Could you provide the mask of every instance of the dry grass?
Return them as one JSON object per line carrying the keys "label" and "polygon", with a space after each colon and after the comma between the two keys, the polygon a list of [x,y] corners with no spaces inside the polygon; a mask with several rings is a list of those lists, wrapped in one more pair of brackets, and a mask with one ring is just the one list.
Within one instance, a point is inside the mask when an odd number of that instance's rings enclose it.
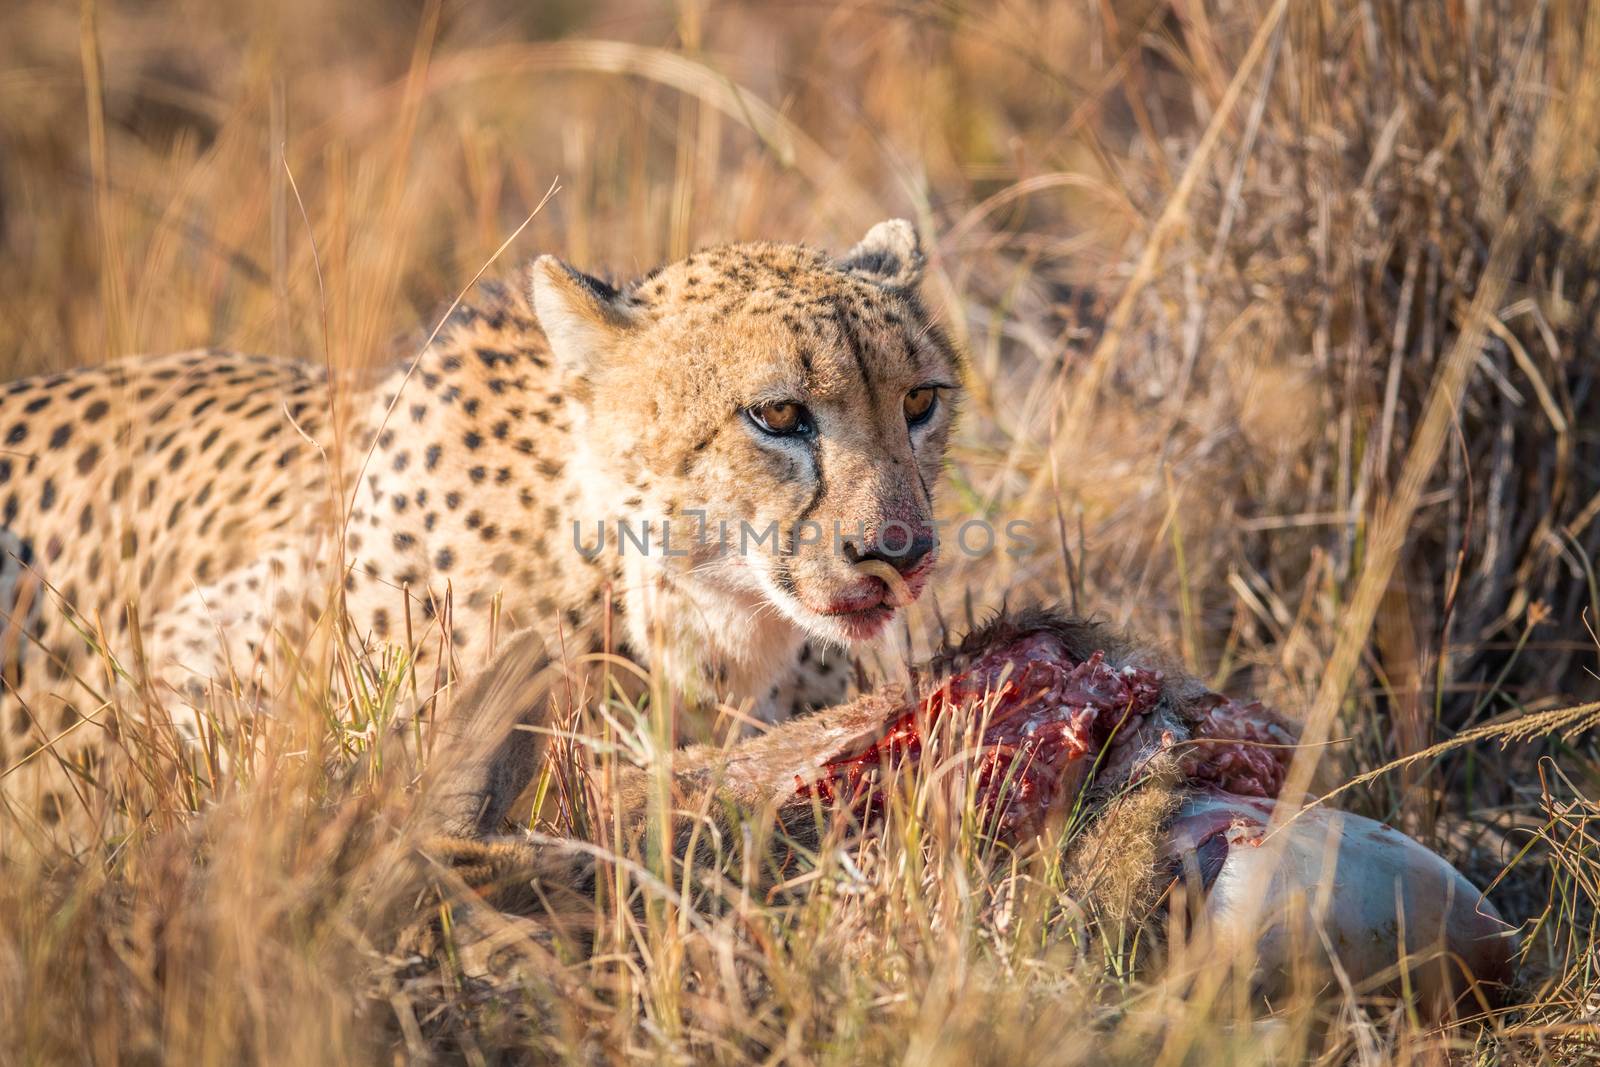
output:
{"label": "dry grass", "polygon": [[[1053,855],[999,856],[969,822],[904,797],[880,842],[820,856],[806,893],[776,902],[741,893],[737,876],[695,908],[680,907],[688,879],[647,854],[613,865],[590,922],[599,951],[582,963],[537,929],[460,910],[490,941],[453,936],[430,958],[397,956],[391,916],[411,898],[385,878],[405,857],[413,766],[397,758],[345,776],[392,713],[402,663],[345,663],[371,687],[352,702],[314,675],[230,763],[189,770],[157,736],[123,737],[139,788],[94,849],[48,864],[0,859],[0,1061],[33,1062],[340,1062],[415,1058],[968,1063],[1580,1062],[1600,1054],[1596,739],[1531,716],[1593,698],[1600,481],[1600,13],[1577,0],[1060,2],[681,5],[472,2],[11,4],[0,44],[0,346],[7,376],[213,342],[361,367],[413,347],[559,178],[561,190],[489,269],[500,276],[541,250],[626,276],[706,242],[774,236],[842,246],[883,215],[914,217],[931,241],[930,293],[971,355],[970,400],[943,498],[948,515],[1035,522],[1041,551],[950,564],[890,658],[925,650],[935,615],[1034,598],[1070,600],[1168,643],[1203,678],[1307,718],[1322,786],[1365,775],[1340,803],[1402,825],[1467,871],[1528,933],[1518,1002],[1457,1028],[1427,1028],[1398,1006],[1304,999],[1259,1020],[1246,1000],[1188,981],[1222,969],[1207,959],[1146,968],[1151,940],[1071,895]],[[648,753],[662,716],[598,701],[616,744],[582,777],[568,761],[548,785],[562,819],[605,842],[607,766]]]}

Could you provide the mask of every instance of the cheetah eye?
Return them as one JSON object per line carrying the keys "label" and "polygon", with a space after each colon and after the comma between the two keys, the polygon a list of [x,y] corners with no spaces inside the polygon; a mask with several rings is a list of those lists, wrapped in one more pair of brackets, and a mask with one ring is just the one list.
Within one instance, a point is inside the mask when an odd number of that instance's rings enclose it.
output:
{"label": "cheetah eye", "polygon": [[903,404],[904,412],[908,425],[917,426],[927,421],[931,416],[935,408],[939,387],[929,385],[913,389],[906,394]]}
{"label": "cheetah eye", "polygon": [[810,412],[801,404],[791,401],[776,401],[766,403],[746,410],[746,416],[763,432],[775,436],[799,436],[811,432],[813,425]]}

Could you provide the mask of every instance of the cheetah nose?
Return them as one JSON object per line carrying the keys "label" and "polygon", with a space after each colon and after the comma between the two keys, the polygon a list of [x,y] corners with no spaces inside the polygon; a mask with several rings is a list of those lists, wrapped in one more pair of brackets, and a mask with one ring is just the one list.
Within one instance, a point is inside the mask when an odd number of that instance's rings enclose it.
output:
{"label": "cheetah nose", "polygon": [[874,541],[863,546],[853,542],[846,542],[843,547],[845,558],[853,566],[864,561],[876,561],[886,564],[903,576],[915,571],[922,562],[936,547],[936,541],[926,532],[913,535],[908,530],[901,539],[901,547],[885,543],[896,539],[892,533],[888,536],[881,535]]}

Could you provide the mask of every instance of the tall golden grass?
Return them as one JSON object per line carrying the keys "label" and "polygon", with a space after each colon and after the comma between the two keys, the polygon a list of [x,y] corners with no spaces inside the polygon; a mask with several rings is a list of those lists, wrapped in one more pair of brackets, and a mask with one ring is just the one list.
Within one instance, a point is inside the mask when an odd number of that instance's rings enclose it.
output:
{"label": "tall golden grass", "polygon": [[[929,295],[969,354],[969,401],[942,496],[949,516],[1032,521],[1040,552],[951,561],[884,656],[886,672],[927,650],[938,621],[1029,599],[1061,600],[1146,632],[1218,688],[1261,695],[1308,726],[1298,780],[1407,829],[1469,873],[1526,932],[1523,982],[1510,1006],[1444,1027],[1353,992],[1260,1008],[1176,939],[1160,969],[1149,933],[1076,897],[1055,850],[998,855],[964,812],[939,812],[913,784],[875,841],[819,856],[799,895],[752,897],[732,870],[711,908],[685,906],[702,874],[644,855],[608,855],[591,959],[575,960],[547,929],[459,907],[425,953],[397,938],[394,919],[420,898],[388,877],[408,856],[414,764],[366,760],[408,682],[402,655],[375,661],[346,650],[222,759],[192,765],[156,734],[124,733],[136,800],[81,854],[27,859],[0,849],[0,1060],[22,1063],[617,1060],[846,1063],[1581,1062],[1598,1052],[1596,769],[1591,713],[1552,714],[1593,697],[1600,502],[1600,11],[1575,0],[1307,0],[679,5],[476,2],[16,3],[0,36],[0,352],[10,376],[204,344],[288,353],[354,370],[415,351],[451,299],[480,271],[505,278],[540,251],[625,278],[705,243],[769,237],[843,247],[881,216],[914,218],[930,248]],[[606,746],[569,746],[545,783],[562,832],[578,828],[609,853],[607,781],[622,762],[658,759],[663,722],[647,707],[592,700],[585,727]]]}

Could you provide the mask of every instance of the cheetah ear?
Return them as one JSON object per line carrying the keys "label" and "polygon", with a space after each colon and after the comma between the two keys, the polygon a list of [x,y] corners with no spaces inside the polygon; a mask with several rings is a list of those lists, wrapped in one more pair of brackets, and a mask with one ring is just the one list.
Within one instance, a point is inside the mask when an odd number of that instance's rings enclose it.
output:
{"label": "cheetah ear", "polygon": [[920,280],[924,259],[916,229],[905,219],[890,219],[874,225],[865,236],[837,265],[841,269],[890,288],[911,288]]}
{"label": "cheetah ear", "polygon": [[529,281],[533,305],[541,327],[560,366],[568,373],[581,377],[594,367],[597,359],[634,323],[633,311],[627,299],[616,288],[601,280],[580,272],[554,256],[545,255],[538,258],[531,267]]}

